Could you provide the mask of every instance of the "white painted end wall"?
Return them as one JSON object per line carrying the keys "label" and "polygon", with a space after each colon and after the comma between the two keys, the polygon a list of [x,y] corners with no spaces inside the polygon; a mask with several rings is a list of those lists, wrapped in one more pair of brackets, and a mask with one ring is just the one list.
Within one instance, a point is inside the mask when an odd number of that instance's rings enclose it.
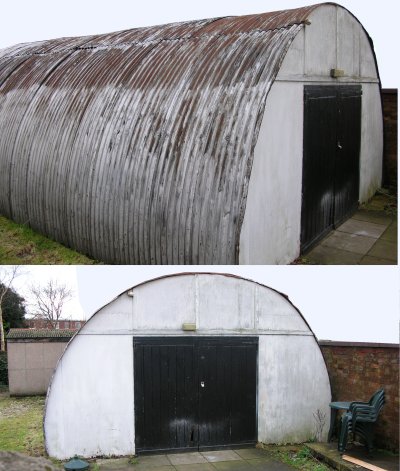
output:
{"label": "white painted end wall", "polygon": [[[267,443],[281,443],[306,440],[313,436],[315,425],[314,412],[319,409],[328,416],[331,397],[329,380],[325,364],[317,342],[303,318],[285,296],[267,287],[240,278],[215,274],[187,274],[168,277],[146,283],[133,289],[133,298],[124,293],[96,313],[86,324],[70,343],[58,365],[48,393],[44,425],[46,447],[50,456],[60,459],[67,459],[77,454],[84,457],[119,455],[131,455],[135,453],[134,404],[133,338],[139,336],[181,336],[185,335],[204,336],[257,336],[259,340],[258,371],[258,440]],[[195,322],[199,329],[191,334],[182,331],[182,322]],[[327,434],[328,422],[323,437]]]}
{"label": "white painted end wall", "polygon": [[[364,202],[371,198],[382,181],[383,125],[379,82],[373,54],[367,35],[358,21],[345,9],[337,5],[322,5],[309,16],[310,24],[300,31],[290,46],[274,83],[269,92],[258,139],[254,152],[253,166],[250,179],[245,213],[240,237],[239,264],[287,264],[300,255],[303,140],[303,85],[362,84],[362,112],[360,162],[360,184],[359,201]],[[332,68],[343,69],[346,75],[338,79],[330,78],[330,72]]]}

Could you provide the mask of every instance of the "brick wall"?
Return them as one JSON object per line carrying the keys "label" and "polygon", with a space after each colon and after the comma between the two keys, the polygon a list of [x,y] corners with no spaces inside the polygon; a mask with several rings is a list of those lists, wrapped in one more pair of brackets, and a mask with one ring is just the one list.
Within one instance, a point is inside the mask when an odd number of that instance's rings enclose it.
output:
{"label": "brick wall", "polygon": [[399,351],[398,346],[391,344],[373,344],[338,342],[320,341],[321,348],[327,367],[331,383],[333,401],[351,401],[356,400],[367,401],[374,392],[381,387],[385,389],[386,403],[380,415],[376,428],[375,443],[377,447],[398,451],[399,447]]}
{"label": "brick wall", "polygon": [[[68,320],[60,319],[57,323],[56,329],[64,330],[62,329],[78,330],[87,322],[83,320]],[[28,328],[41,329],[53,329],[52,324],[48,320],[42,319],[25,319],[25,323]]]}
{"label": "brick wall", "polygon": [[382,89],[383,114],[384,118],[384,147],[383,170],[383,186],[390,189],[393,193],[397,193],[397,125],[398,113],[397,109],[398,103],[398,93],[397,89]]}

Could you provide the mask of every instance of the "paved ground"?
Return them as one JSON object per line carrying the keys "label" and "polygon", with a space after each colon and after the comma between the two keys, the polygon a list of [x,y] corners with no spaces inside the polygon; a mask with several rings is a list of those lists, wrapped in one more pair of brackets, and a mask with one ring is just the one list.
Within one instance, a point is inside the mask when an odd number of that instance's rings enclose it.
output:
{"label": "paved ground", "polygon": [[[380,450],[374,451],[372,456],[368,455],[365,447],[354,444],[350,444],[344,455],[347,455],[358,459],[388,471],[399,471],[399,456]],[[345,460],[343,460],[337,449],[337,443],[333,442],[329,443],[313,443],[308,445],[323,461],[331,466],[331,467],[345,471],[353,471],[360,470],[364,471],[365,467],[360,467]]]}
{"label": "paved ground", "polygon": [[303,263],[317,264],[344,265],[397,265],[397,216],[395,199],[386,195],[379,195],[374,197],[368,205],[359,209],[352,217],[335,230],[330,233],[316,246],[302,257]]}
{"label": "paved ground", "polygon": [[135,462],[130,464],[128,459],[104,460],[97,460],[96,462],[100,471],[110,470],[131,471],[135,470],[140,471],[165,471],[169,470],[196,471],[235,470],[235,471],[256,470],[283,471],[293,471],[293,468],[281,462],[273,460],[267,451],[254,448],[204,452],[197,452],[143,456],[134,459]]}

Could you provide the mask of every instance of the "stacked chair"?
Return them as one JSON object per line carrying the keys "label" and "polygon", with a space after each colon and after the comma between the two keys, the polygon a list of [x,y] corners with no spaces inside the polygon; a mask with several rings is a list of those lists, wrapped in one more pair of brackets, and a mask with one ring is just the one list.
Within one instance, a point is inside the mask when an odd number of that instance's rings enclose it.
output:
{"label": "stacked chair", "polygon": [[383,389],[380,389],[374,393],[368,403],[360,402],[351,402],[348,411],[341,417],[341,425],[339,437],[338,448],[339,452],[343,454],[347,445],[349,434],[352,433],[353,437],[356,435],[362,438],[365,443],[369,454],[372,453],[373,449],[374,425],[385,402],[385,394]]}

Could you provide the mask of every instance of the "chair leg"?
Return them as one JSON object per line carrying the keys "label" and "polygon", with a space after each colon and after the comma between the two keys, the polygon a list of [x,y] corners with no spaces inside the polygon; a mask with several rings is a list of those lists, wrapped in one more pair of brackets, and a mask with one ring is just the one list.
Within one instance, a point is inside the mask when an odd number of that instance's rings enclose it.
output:
{"label": "chair leg", "polygon": [[346,449],[348,440],[348,436],[351,431],[351,414],[347,413],[344,413],[341,419],[341,424],[338,443],[338,450],[342,455]]}
{"label": "chair leg", "polygon": [[374,425],[376,424],[368,424],[367,429],[366,437],[366,441],[367,451],[369,456],[372,456],[374,449],[373,445],[374,435]]}

